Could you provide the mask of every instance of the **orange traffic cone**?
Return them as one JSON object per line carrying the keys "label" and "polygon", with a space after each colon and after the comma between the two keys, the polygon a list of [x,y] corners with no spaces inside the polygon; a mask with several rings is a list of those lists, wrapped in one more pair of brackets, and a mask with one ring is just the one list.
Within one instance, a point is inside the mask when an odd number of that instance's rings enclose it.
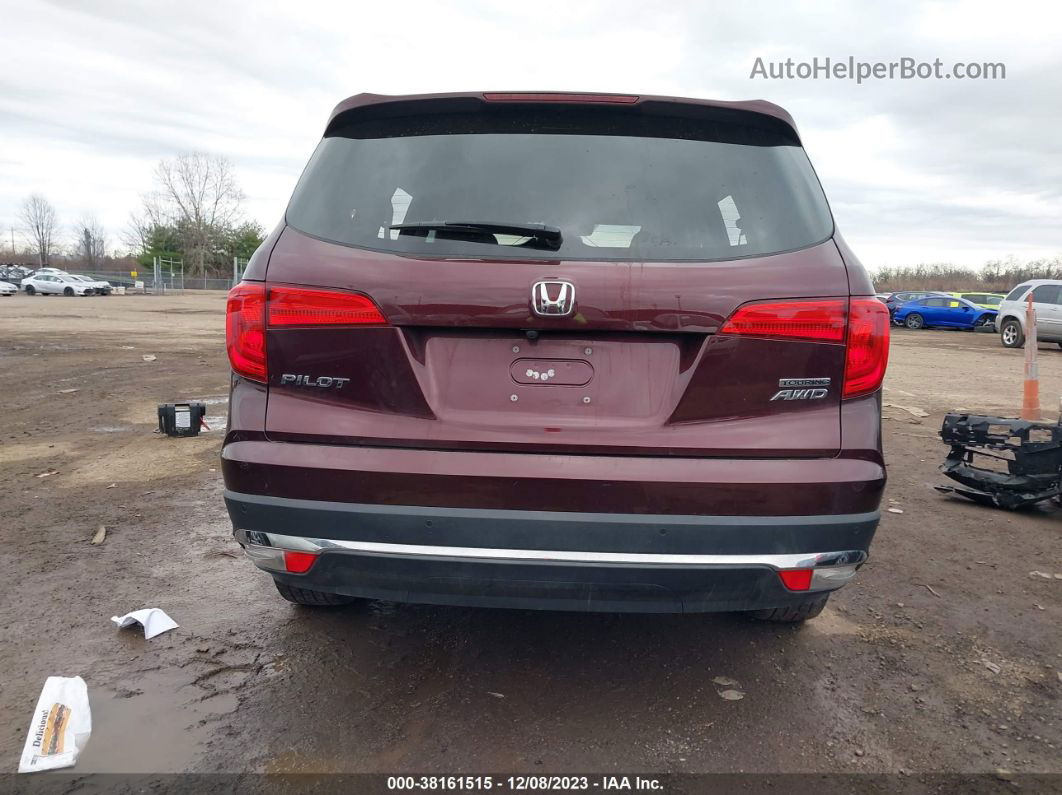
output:
{"label": "orange traffic cone", "polygon": [[1039,394],[1039,384],[1037,358],[1037,343],[1035,311],[1033,305],[1031,289],[1028,296],[1026,313],[1025,356],[1025,373],[1021,419],[1032,421],[1039,421],[1041,417]]}

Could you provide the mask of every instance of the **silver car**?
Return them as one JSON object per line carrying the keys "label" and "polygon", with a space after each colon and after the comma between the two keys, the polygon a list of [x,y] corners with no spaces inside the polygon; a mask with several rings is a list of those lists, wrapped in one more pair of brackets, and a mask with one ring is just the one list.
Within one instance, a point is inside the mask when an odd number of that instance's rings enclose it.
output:
{"label": "silver car", "polygon": [[95,291],[91,284],[77,280],[65,273],[54,274],[48,273],[39,273],[22,280],[21,285],[28,295],[52,295],[81,296],[92,295]]}
{"label": "silver car", "polygon": [[1003,345],[1012,348],[1022,347],[1025,342],[1027,298],[1031,289],[1036,320],[1036,332],[1038,341],[1055,342],[1062,348],[1062,280],[1037,279],[1024,282],[1013,288],[999,304],[995,324]]}
{"label": "silver car", "polygon": [[112,285],[107,281],[93,279],[84,275],[74,274],[70,274],[71,278],[87,284],[92,287],[97,295],[110,295],[112,290]]}

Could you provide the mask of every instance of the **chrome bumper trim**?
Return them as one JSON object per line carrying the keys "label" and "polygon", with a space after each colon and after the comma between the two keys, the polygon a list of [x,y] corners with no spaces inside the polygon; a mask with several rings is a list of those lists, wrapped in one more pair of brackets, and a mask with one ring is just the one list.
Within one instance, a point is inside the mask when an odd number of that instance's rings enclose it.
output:
{"label": "chrome bumper trim", "polygon": [[[717,554],[667,554],[466,547],[405,544],[359,541],[333,540],[236,529],[235,534],[239,543],[252,547],[265,547],[321,553],[334,552],[397,557],[485,560],[515,562],[609,565],[628,566],[632,565],[690,567],[767,567],[778,570],[861,565],[868,556],[862,549],[830,552],[737,555]],[[247,553],[254,557],[254,550],[249,549]]]}

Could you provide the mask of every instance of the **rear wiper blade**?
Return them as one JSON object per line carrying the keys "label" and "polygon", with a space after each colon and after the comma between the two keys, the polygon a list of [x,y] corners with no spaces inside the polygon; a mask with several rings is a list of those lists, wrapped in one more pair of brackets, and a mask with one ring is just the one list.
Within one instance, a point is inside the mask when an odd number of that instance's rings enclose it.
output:
{"label": "rear wiper blade", "polygon": [[416,222],[390,225],[389,230],[420,232],[442,232],[474,234],[502,234],[524,236],[537,243],[537,247],[558,251],[562,242],[562,231],[557,227],[536,223],[508,223],[449,221],[437,221],[435,222]]}

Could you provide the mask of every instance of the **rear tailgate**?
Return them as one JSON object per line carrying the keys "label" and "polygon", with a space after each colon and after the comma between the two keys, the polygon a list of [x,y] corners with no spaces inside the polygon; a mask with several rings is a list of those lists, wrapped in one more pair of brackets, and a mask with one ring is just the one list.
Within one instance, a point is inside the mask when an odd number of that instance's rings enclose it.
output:
{"label": "rear tailgate", "polygon": [[[838,451],[840,386],[844,368],[844,346],[838,343],[720,335],[719,328],[738,306],[752,300],[847,296],[847,273],[832,241],[800,252],[696,267],[675,263],[427,261],[343,247],[314,239],[288,228],[274,250],[268,267],[269,282],[334,288],[368,295],[379,306],[391,327],[269,329],[267,337],[270,378],[266,430],[273,439],[454,449],[507,449],[719,456],[829,456]],[[537,318],[530,309],[532,284],[546,278],[564,279],[575,285],[579,312],[568,318]],[[830,379],[823,398],[774,399],[787,379]],[[298,385],[284,375],[350,379],[338,389]],[[528,340],[527,329],[538,330],[538,340]]]}
{"label": "rear tailgate", "polygon": [[[623,101],[624,107],[509,101],[494,103],[484,100],[377,103],[339,111],[300,181],[263,277],[272,285],[298,285],[367,296],[380,308],[386,325],[269,328],[266,334],[269,388],[266,426],[270,439],[420,448],[753,457],[832,456],[840,447],[840,403],[845,364],[843,325],[850,287],[825,199],[790,123],[777,114],[682,103]],[[833,335],[793,337],[790,328],[768,325],[752,336],[727,333],[724,321],[749,302],[831,299],[841,325]],[[562,312],[541,304],[563,299]]]}

